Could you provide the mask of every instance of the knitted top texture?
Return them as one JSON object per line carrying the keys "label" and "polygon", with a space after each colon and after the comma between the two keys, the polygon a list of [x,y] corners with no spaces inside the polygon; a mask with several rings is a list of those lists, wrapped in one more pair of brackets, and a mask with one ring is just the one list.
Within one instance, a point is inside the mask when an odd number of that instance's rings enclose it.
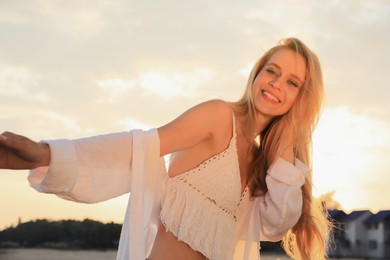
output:
{"label": "knitted top texture", "polygon": [[239,210],[249,198],[248,186],[241,194],[241,182],[237,152],[236,141],[235,120],[233,114],[233,134],[228,147],[223,151],[205,161],[198,166],[192,169],[171,178],[166,178],[163,189],[163,194],[161,216],[161,220],[167,231],[172,232],[176,236],[178,240],[186,243],[193,249],[200,252],[209,259],[218,260],[232,259],[233,257],[236,240],[236,225],[240,210]]}

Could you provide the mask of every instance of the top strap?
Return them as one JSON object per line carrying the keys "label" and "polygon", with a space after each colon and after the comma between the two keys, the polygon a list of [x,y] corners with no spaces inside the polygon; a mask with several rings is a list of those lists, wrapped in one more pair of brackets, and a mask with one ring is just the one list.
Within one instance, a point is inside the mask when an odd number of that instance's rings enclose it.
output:
{"label": "top strap", "polygon": [[233,125],[233,135],[235,138],[236,134],[236,129],[235,116],[233,110],[232,112],[232,116],[233,122],[232,127]]}

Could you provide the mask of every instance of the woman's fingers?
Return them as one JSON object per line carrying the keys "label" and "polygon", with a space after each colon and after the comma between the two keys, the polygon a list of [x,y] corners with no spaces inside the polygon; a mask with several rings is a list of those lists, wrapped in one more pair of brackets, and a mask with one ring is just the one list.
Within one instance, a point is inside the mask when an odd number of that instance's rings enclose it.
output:
{"label": "woman's fingers", "polygon": [[7,141],[7,137],[3,135],[0,135],[0,142],[4,142]]}
{"label": "woman's fingers", "polygon": [[27,139],[27,138],[21,135],[16,134],[8,131],[4,132],[3,131],[2,136],[3,136],[8,139],[20,140],[24,140]]}
{"label": "woman's fingers", "polygon": [[7,132],[2,133],[0,139],[2,144],[8,148],[12,149],[16,151],[21,151],[26,149],[26,147],[29,143],[30,142],[34,142],[29,139],[23,136],[10,132],[7,131]]}

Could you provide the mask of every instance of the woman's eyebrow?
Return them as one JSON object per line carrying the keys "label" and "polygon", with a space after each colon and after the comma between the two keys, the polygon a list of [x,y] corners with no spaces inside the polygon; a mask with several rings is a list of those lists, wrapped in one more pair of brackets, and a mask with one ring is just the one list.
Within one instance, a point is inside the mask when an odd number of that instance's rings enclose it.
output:
{"label": "woman's eyebrow", "polygon": [[272,65],[278,68],[278,69],[282,69],[281,68],[278,64],[274,63],[269,63],[266,65]]}

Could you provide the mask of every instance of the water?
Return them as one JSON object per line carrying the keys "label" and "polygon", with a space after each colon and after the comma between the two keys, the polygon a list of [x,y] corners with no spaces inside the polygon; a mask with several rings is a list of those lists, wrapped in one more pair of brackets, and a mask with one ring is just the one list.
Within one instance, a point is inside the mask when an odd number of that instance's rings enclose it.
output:
{"label": "water", "polygon": [[[74,250],[64,250],[42,249],[17,249],[1,250],[0,248],[0,260],[92,260],[116,260],[116,250],[108,251],[90,251],[82,250],[78,251]],[[261,256],[261,260],[289,260],[290,258],[280,255],[263,255]],[[350,258],[347,260],[355,260]]]}
{"label": "water", "polygon": [[[92,260],[115,260],[116,256],[116,251],[85,251],[63,250],[41,249],[12,249],[8,250],[0,250],[0,259],[3,260]],[[276,255],[272,256],[262,256],[261,260],[287,260],[288,258],[281,256]]]}
{"label": "water", "polygon": [[86,251],[82,250],[78,251],[70,250],[63,250],[41,249],[12,249],[8,250],[0,250],[0,260],[88,260],[116,260],[116,251]]}

